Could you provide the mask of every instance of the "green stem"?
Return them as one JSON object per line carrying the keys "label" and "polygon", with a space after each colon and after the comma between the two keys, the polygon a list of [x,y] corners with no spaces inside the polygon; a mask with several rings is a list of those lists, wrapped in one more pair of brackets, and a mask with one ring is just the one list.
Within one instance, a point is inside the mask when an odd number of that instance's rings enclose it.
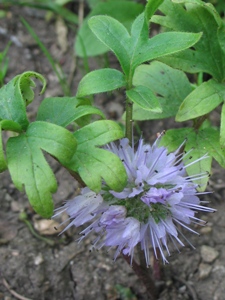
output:
{"label": "green stem", "polygon": [[128,138],[131,145],[132,142],[132,125],[133,119],[132,121],[133,115],[133,102],[127,98],[126,101],[126,133],[125,133],[127,138]]}
{"label": "green stem", "polygon": [[194,129],[197,130],[200,128],[204,121],[208,118],[208,114],[201,116],[195,119],[194,118],[193,125]]}
{"label": "green stem", "polygon": [[56,243],[52,240],[39,235],[33,228],[31,224],[27,219],[27,215],[25,213],[21,213],[19,217],[19,219],[25,223],[29,229],[33,236],[40,240],[44,241],[46,243],[51,246],[54,246],[55,244]]}

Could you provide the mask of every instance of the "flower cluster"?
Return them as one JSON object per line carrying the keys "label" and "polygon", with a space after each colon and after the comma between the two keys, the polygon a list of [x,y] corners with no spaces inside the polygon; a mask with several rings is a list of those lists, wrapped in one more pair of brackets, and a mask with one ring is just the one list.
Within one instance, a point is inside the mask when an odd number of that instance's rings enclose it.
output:
{"label": "flower cluster", "polygon": [[[80,241],[91,232],[97,232],[97,237],[93,242],[93,247],[99,249],[105,246],[117,248],[114,257],[115,260],[120,253],[131,256],[131,262],[133,258],[135,246],[140,242],[141,248],[145,254],[146,262],[147,266],[150,265],[150,250],[151,246],[157,259],[157,251],[159,251],[164,262],[168,262],[165,253],[170,254],[168,239],[171,241],[175,248],[179,251],[178,245],[185,246],[179,237],[181,236],[193,247],[191,243],[187,240],[180,230],[180,225],[192,232],[197,233],[188,226],[193,222],[202,225],[203,221],[195,216],[197,211],[212,212],[215,210],[204,206],[203,206],[198,196],[196,180],[208,175],[206,174],[199,174],[195,176],[188,177],[185,169],[194,162],[184,165],[183,160],[189,156],[189,152],[185,154],[181,153],[181,147],[176,151],[169,154],[167,148],[159,146],[159,139],[152,145],[144,144],[143,139],[140,139],[137,149],[129,145],[128,139],[122,139],[119,145],[112,143],[106,147],[108,150],[119,156],[125,167],[128,177],[127,184],[122,192],[111,191],[106,185],[101,193],[97,194],[86,187],[82,190],[82,194],[66,202],[63,207],[59,208],[54,216],[56,216],[66,211],[69,216],[71,221],[64,231],[73,225],[79,226],[91,221],[89,226],[81,232]],[[204,155],[200,160],[205,158]]]}

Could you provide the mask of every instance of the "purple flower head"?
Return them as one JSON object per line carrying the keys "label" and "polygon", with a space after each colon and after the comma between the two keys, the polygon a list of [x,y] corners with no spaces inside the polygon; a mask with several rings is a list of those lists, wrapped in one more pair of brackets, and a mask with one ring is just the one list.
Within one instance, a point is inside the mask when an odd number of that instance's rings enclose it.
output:
{"label": "purple flower head", "polygon": [[[202,220],[196,217],[196,212],[200,211],[209,212],[216,210],[203,206],[198,196],[197,185],[194,181],[208,175],[206,174],[199,174],[189,177],[186,173],[186,167],[189,165],[184,166],[183,159],[187,154],[180,153],[181,146],[177,151],[169,154],[167,148],[159,146],[159,139],[152,145],[144,144],[143,139],[140,139],[137,149],[129,145],[128,139],[122,139],[118,147],[114,142],[107,146],[108,150],[119,156],[125,167],[128,177],[127,184],[122,192],[111,191],[107,188],[99,194],[94,193],[87,188],[83,189],[81,195],[76,197],[72,200],[67,201],[63,207],[58,210],[55,216],[64,211],[69,215],[71,222],[64,230],[73,225],[78,226],[82,225],[87,222],[91,222],[91,224],[81,232],[80,241],[91,232],[97,232],[97,237],[93,242],[93,247],[99,249],[105,246],[116,248],[114,259],[121,253],[131,256],[131,262],[133,258],[135,246],[140,242],[141,248],[145,254],[146,262],[147,266],[150,265],[150,248],[152,248],[156,258],[159,251],[164,262],[167,262],[166,253],[170,256],[170,241],[179,252],[179,246],[185,246],[180,237],[185,240],[193,247],[191,243],[185,237],[177,224],[194,233],[198,234],[188,226],[192,223],[204,225]],[[205,155],[194,163],[206,157]]]}

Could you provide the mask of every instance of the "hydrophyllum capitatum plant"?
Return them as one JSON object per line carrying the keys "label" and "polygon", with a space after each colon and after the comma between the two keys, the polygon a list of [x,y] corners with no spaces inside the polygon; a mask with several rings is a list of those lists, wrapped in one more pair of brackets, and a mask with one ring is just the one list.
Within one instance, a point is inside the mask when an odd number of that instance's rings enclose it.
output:
{"label": "hydrophyllum capitatum plant", "polygon": [[[77,227],[89,222],[90,224],[81,233],[80,241],[93,231],[97,233],[97,237],[93,242],[92,248],[100,249],[104,246],[116,248],[114,259],[122,252],[125,255],[129,255],[132,263],[135,246],[140,242],[141,248],[144,252],[147,266],[150,266],[150,248],[152,247],[156,258],[158,258],[157,253],[159,252],[164,263],[167,263],[166,253],[170,256],[170,244],[179,251],[179,246],[185,246],[180,237],[194,247],[183,234],[180,229],[182,227],[196,234],[199,234],[188,226],[192,223],[196,223],[203,226],[206,223],[195,215],[200,211],[207,212],[213,212],[216,210],[203,206],[207,202],[199,199],[200,194],[197,190],[198,185],[194,182],[209,174],[197,174],[193,176],[188,176],[186,172],[187,167],[207,157],[204,156],[194,162],[188,163],[190,152],[186,153],[182,153],[182,144],[174,153],[168,153],[167,148],[159,146],[160,136],[152,146],[144,143],[143,139],[140,139],[136,151],[133,144],[131,147],[127,138],[120,140],[119,145],[112,143],[107,146],[108,150],[119,156],[125,167],[128,177],[127,184],[122,192],[116,192],[111,190],[105,185],[100,193],[96,194],[87,187],[83,188],[81,194],[73,199],[68,201],[61,207],[56,210],[55,217],[65,211],[69,215],[70,223],[63,231],[65,231],[73,225]],[[187,164],[183,163],[187,160]]]}

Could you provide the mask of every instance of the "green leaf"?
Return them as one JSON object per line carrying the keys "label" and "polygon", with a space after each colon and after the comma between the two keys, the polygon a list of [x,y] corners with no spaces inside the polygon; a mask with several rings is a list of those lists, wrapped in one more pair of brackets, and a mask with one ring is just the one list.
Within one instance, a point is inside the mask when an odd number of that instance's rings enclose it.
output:
{"label": "green leaf", "polygon": [[176,116],[176,121],[180,122],[191,119],[201,116],[210,112],[220,104],[225,98],[225,86],[216,82],[216,81],[212,79],[203,83],[198,87],[184,99],[183,103],[182,103]]}
{"label": "green leaf", "polygon": [[209,128],[203,128],[205,129],[199,131],[198,133],[199,139],[201,139],[202,146],[210,156],[212,156],[224,169],[225,167],[225,161],[224,150],[221,149],[220,140],[220,135],[219,130],[211,127]]}
{"label": "green leaf", "polygon": [[2,172],[7,169],[7,164],[5,158],[3,147],[2,138],[2,134],[1,121],[0,123],[0,172]]}
{"label": "green leaf", "polygon": [[175,1],[165,0],[159,8],[164,15],[156,16],[152,16],[152,21],[161,25],[170,30],[176,31],[197,32],[202,32],[203,34],[201,39],[193,47],[193,49],[189,49],[173,55],[161,58],[159,59],[173,67],[182,69],[183,71],[193,73],[200,72],[204,72],[209,74],[220,82],[222,82],[225,77],[225,58],[223,44],[224,36],[223,38],[224,28],[221,32],[221,27],[224,27],[222,20],[213,6],[208,3],[204,3],[203,1],[192,1],[188,0],[180,1]]}
{"label": "green leaf", "polygon": [[106,16],[98,16],[92,17],[89,21],[89,25],[91,29],[101,42],[106,45],[109,49],[115,53],[127,78],[131,78],[135,68],[143,62],[183,50],[194,45],[201,38],[201,33],[187,33],[183,32],[169,33],[162,33],[148,40],[148,23],[143,13],[135,19],[132,25],[131,32],[131,37],[124,26],[120,22],[113,18]]}
{"label": "green leaf", "polygon": [[220,26],[222,22],[221,22],[222,20],[218,12],[214,6],[210,3],[205,3],[204,1],[200,0],[173,0],[174,3],[181,3],[185,4],[191,8],[192,8],[193,3],[195,5],[197,5],[202,7],[206,10],[212,15],[219,26]]}
{"label": "green leaf", "polygon": [[149,29],[148,22],[143,13],[136,18],[132,25],[131,33],[130,46],[131,57],[130,60],[131,72],[128,76],[132,76],[136,67],[142,63],[149,60],[183,50],[191,46],[198,41],[201,35],[182,33],[177,32],[176,35],[173,33],[168,33],[160,34],[149,39]]}
{"label": "green leaf", "polygon": [[43,76],[35,72],[28,71],[14,77],[7,85],[3,86],[0,90],[0,120],[5,120],[3,119],[11,120],[21,125],[24,130],[28,126],[29,122],[26,115],[26,106],[32,101],[34,97],[34,93],[32,89],[36,85],[30,77],[34,77],[38,79],[43,83],[43,87],[41,93],[45,91],[46,82]]}
{"label": "green leaf", "polygon": [[223,23],[218,29],[217,34],[218,32],[218,40],[220,44],[221,48],[224,54],[225,52],[225,24]]}
{"label": "green leaf", "polygon": [[9,120],[4,120],[0,121],[1,126],[3,130],[5,130],[17,132],[19,133],[23,131],[21,126],[17,123],[13,121]]}
{"label": "green leaf", "polygon": [[117,191],[121,191],[125,186],[127,179],[126,171],[120,159],[110,151],[98,148],[112,141],[123,137],[123,133],[119,125],[112,121],[101,120],[103,121],[97,121],[86,126],[75,132],[74,135],[78,143],[77,150],[72,159],[66,166],[69,169],[77,172],[88,187],[95,192],[99,192],[101,189],[102,178],[110,188]]}
{"label": "green leaf", "polygon": [[76,140],[72,134],[72,133],[61,127],[53,124],[39,121],[30,124],[27,130],[27,132],[15,137],[9,139],[6,146],[6,150],[9,170],[13,181],[16,187],[20,190],[24,188],[31,204],[35,211],[44,217],[47,218],[51,216],[53,211],[53,203],[51,194],[55,192],[57,188],[57,184],[53,173],[43,155],[41,149],[46,151],[56,158],[62,163],[68,162],[72,157],[76,149]]}
{"label": "green leaf", "polygon": [[[207,155],[209,156],[200,160],[198,159],[202,158],[208,152],[205,147],[206,143],[204,138],[196,132],[195,132],[193,128],[183,128],[177,129],[168,130],[162,139],[161,144],[168,147],[169,151],[173,151],[177,149],[185,139],[187,139],[184,150],[186,152],[191,151],[189,156],[185,158],[184,163],[186,166],[194,161],[195,163],[191,165],[186,168],[187,173],[189,176],[201,174],[210,174],[211,169],[212,157],[211,155]],[[198,179],[193,182],[199,185],[198,190],[200,191],[204,191],[207,185],[208,180],[208,176]]]}
{"label": "green leaf", "polygon": [[141,65],[136,68],[133,79],[133,86],[142,85],[149,88],[155,93],[160,104],[162,109],[162,113],[157,113],[143,110],[138,106],[134,104],[134,111],[133,116],[134,120],[145,120],[160,119],[175,116],[178,110],[180,105],[185,98],[192,90],[191,85],[186,75],[182,71],[176,70],[160,62],[154,61],[149,65]]}
{"label": "green leaf", "polygon": [[163,2],[165,0],[148,0],[146,6],[145,11],[146,19],[149,20],[153,15],[158,8]]}
{"label": "green leaf", "polygon": [[120,22],[115,19],[111,17],[105,16],[93,16],[88,22],[89,25],[92,31],[102,43],[106,45],[116,56],[119,61],[122,68],[125,74],[129,74],[130,56],[131,51],[130,44],[130,36],[127,30]]}
{"label": "green leaf", "polygon": [[114,69],[106,68],[104,69],[96,70],[89,73],[83,77],[78,86],[76,97],[83,97],[87,95],[88,95],[110,91],[122,87],[126,85],[126,80],[125,82],[124,75],[119,71]]}
{"label": "green leaf", "polygon": [[186,127],[186,128],[173,129],[167,130],[165,134],[162,136],[160,144],[163,146],[167,147],[169,152],[173,152],[178,149],[183,142],[187,139],[188,142],[188,137],[194,132],[193,128]]}
{"label": "green leaf", "polygon": [[29,138],[29,140],[33,142],[41,148],[55,157],[61,162],[65,162],[69,161],[72,157],[76,149],[77,142],[72,133],[65,129],[60,126],[53,124],[41,121],[37,121],[30,124],[26,134]]}
{"label": "green leaf", "polygon": [[22,97],[26,104],[27,105],[28,105],[33,101],[34,97],[34,93],[33,88],[37,87],[36,86],[35,82],[30,78],[33,77],[36,79],[39,79],[43,85],[42,89],[40,92],[40,94],[44,93],[44,92],[46,88],[46,81],[44,77],[40,74],[32,71],[27,71],[18,76],[16,82],[14,83],[18,84],[19,88],[19,92],[20,92]]}
{"label": "green leaf", "polygon": [[131,37],[130,44],[131,42],[130,48],[132,49],[131,53],[131,57],[130,62],[132,68],[131,75],[129,73],[129,76],[132,76],[134,72],[134,70],[136,66],[133,62],[136,57],[137,56],[138,56],[140,52],[140,48],[141,48],[143,44],[147,43],[149,39],[149,27],[148,20],[146,20],[144,12],[135,19],[132,25],[131,32]]}
{"label": "green leaf", "polygon": [[115,291],[116,289],[119,298],[123,300],[135,300],[137,299],[136,295],[132,292],[130,287],[125,287],[119,284],[116,284],[115,287]]}
{"label": "green leaf", "polygon": [[[73,119],[73,121],[78,121],[78,119],[82,118],[89,115],[95,114],[101,116],[102,119],[105,119],[105,116],[101,110],[95,107],[93,107],[89,105],[81,105],[83,106],[79,106],[76,110],[76,115]],[[80,119],[79,121],[81,121]]]}
{"label": "green leaf", "polygon": [[192,46],[197,42],[198,42],[201,36],[201,33],[196,33],[176,32],[165,32],[167,33],[162,33],[155,36],[139,46],[139,51],[133,61],[133,67],[140,65],[141,63],[167,55],[181,51],[188,48]]}
{"label": "green leaf", "polygon": [[158,113],[162,112],[159,102],[157,98],[154,94],[148,87],[140,85],[139,85],[129,90],[128,91],[127,89],[126,94],[129,98],[131,100],[139,106],[145,110],[146,110]]}
{"label": "green leaf", "polygon": [[92,16],[101,15],[105,15],[110,16],[114,18],[120,22],[129,30],[134,19],[144,10],[144,6],[140,4],[134,2],[130,2],[121,0],[113,0],[97,4],[91,12],[85,19],[81,27],[78,32],[75,44],[75,51],[78,56],[82,57],[99,55],[104,53],[108,51],[108,47],[98,40],[94,34],[90,29],[88,25],[88,21]]}
{"label": "green leaf", "polygon": [[[149,37],[149,29],[148,22],[145,20],[144,15],[145,17],[144,13],[142,13],[136,18],[132,24],[131,31],[131,36],[133,47],[136,48],[138,47],[138,43],[140,43],[140,41],[147,41]],[[134,50],[133,52],[135,52]]]}
{"label": "green leaf", "polygon": [[76,120],[84,116],[92,114],[97,114],[104,118],[104,114],[98,109],[89,105],[82,105],[83,101],[74,97],[53,97],[44,99],[39,107],[37,115],[37,121],[44,121],[52,123],[61,126],[65,127]]}
{"label": "green leaf", "polygon": [[88,5],[91,10],[98,4],[104,1],[102,0],[87,0]]}
{"label": "green leaf", "polygon": [[222,108],[221,114],[220,129],[220,143],[221,147],[225,148],[225,103],[223,103]]}

